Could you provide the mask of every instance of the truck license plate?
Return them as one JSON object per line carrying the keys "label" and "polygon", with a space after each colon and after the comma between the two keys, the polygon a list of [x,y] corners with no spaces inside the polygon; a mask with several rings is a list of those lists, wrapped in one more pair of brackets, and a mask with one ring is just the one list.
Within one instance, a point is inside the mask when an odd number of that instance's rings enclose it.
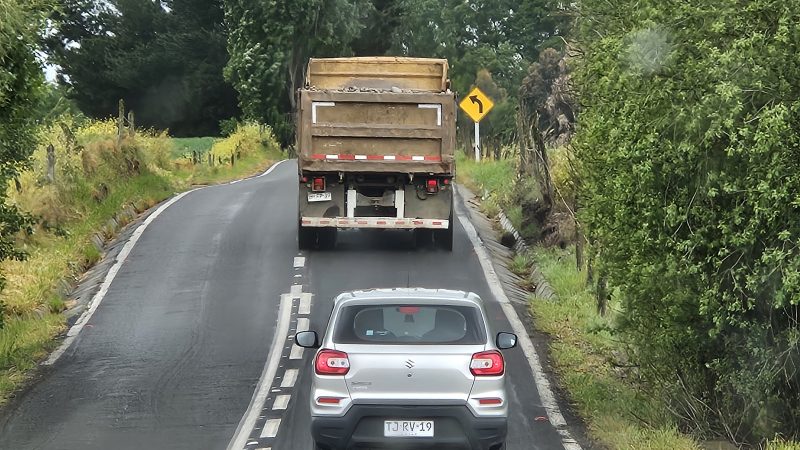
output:
{"label": "truck license plate", "polygon": [[328,201],[332,200],[332,193],[330,192],[323,192],[321,193],[309,193],[308,196],[308,202],[317,202]]}
{"label": "truck license plate", "polygon": [[434,422],[432,421],[395,420],[386,420],[384,427],[384,437],[434,437]]}

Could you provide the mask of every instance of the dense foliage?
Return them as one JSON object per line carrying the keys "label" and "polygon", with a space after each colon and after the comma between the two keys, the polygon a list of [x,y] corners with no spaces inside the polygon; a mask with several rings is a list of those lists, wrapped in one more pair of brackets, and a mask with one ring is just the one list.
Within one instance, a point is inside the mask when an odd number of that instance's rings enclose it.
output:
{"label": "dense foliage", "polygon": [[653,384],[667,389],[674,408],[686,426],[725,435],[737,441],[757,441],[777,434],[796,438],[800,432],[800,235],[800,57],[800,0],[760,0],[725,2],[688,2],[584,0],[581,5],[580,36],[582,56],[578,79],[583,106],[576,146],[584,177],[583,215],[609,281],[623,301],[622,330],[634,346],[642,372]]}
{"label": "dense foliage", "polygon": [[115,116],[120,98],[137,113],[137,122],[145,126],[171,130],[176,135],[217,134],[220,120],[228,119],[239,114],[235,91],[223,78],[222,71],[228,59],[224,26],[222,1],[180,0],[159,1],[141,0],[61,0],[58,12],[54,14],[55,28],[48,38],[50,60],[61,67],[61,83],[67,85],[81,110],[89,116],[101,118]]}
{"label": "dense foliage", "polygon": [[244,113],[249,117],[272,124],[281,139],[287,144],[291,139],[291,125],[295,99],[295,90],[303,85],[305,66],[309,57],[347,56],[353,53],[350,46],[363,27],[362,20],[370,13],[371,3],[367,0],[306,0],[253,2],[242,0],[226,0],[225,5],[225,17],[229,30],[228,45],[231,57],[225,72],[227,77],[237,90]]}
{"label": "dense foliage", "polygon": [[[258,4],[237,0],[229,0],[225,2],[231,59],[225,73],[237,89],[242,106],[247,116],[274,124],[285,141],[291,141],[291,124],[295,89],[302,85],[308,57],[363,56],[391,55],[447,58],[451,64],[452,89],[463,94],[478,82],[496,87],[498,107],[483,133],[489,142],[509,142],[509,129],[513,128],[516,93],[529,64],[537,60],[539,51],[547,45],[557,45],[570,20],[554,0],[485,0],[464,2],[460,0],[298,0]],[[480,81],[477,74],[486,70]],[[471,125],[465,120],[461,126]]]}
{"label": "dense foliage", "polygon": [[[13,206],[6,203],[6,187],[28,163],[28,159],[35,148],[35,118],[31,112],[38,104],[42,95],[41,89],[43,78],[41,68],[34,54],[39,42],[38,37],[43,23],[40,4],[31,1],[9,0],[0,0],[0,219],[0,261],[9,258],[22,258],[22,254],[14,248],[15,234],[28,226],[28,220]],[[3,278],[0,274],[0,290],[3,285]]]}

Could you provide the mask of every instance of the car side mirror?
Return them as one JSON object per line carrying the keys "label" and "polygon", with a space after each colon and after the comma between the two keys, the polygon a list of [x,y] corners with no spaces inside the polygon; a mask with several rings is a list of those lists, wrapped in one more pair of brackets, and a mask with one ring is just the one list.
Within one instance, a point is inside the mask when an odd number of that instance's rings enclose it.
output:
{"label": "car side mirror", "polygon": [[304,331],[296,334],[294,339],[296,344],[300,347],[305,348],[309,348],[313,349],[321,347],[320,346],[317,333],[314,331]]}
{"label": "car side mirror", "polygon": [[497,334],[496,341],[496,345],[498,349],[503,350],[509,349],[513,348],[517,346],[517,335],[510,333],[501,332]]}

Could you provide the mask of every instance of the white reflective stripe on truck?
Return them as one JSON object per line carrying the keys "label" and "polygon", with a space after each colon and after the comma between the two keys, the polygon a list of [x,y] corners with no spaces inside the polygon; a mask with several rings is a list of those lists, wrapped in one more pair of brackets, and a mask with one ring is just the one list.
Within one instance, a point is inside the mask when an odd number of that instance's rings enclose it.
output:
{"label": "white reflective stripe on truck", "polygon": [[333,107],[335,106],[335,102],[312,102],[312,123],[316,124],[317,122],[317,107]]}
{"label": "white reflective stripe on truck", "polygon": [[437,111],[437,126],[442,126],[442,105],[440,104],[420,104],[417,106],[421,109],[436,109]]}
{"label": "white reflective stripe on truck", "polygon": [[373,161],[377,160],[384,161],[413,161],[436,162],[441,162],[442,158],[438,156],[410,155],[364,155],[342,154],[311,154],[309,159],[318,160],[332,160],[341,161],[368,160]]}
{"label": "white reflective stripe on truck", "polygon": [[418,228],[433,229],[447,229],[449,226],[449,220],[435,219],[408,219],[385,217],[355,217],[351,218],[343,217],[326,218],[314,217],[302,217],[301,222],[304,227],[327,227],[350,228],[374,228],[397,229],[414,229]]}
{"label": "white reflective stripe on truck", "polygon": [[397,212],[397,218],[400,219],[404,218],[405,214],[405,190],[401,189],[395,191],[395,205]]}

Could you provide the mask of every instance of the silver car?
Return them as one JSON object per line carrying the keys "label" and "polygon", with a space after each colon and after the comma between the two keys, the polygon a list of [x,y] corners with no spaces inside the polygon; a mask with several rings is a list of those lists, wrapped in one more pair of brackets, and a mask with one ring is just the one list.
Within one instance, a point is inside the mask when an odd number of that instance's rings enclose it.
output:
{"label": "silver car", "polygon": [[355,448],[472,449],[503,450],[506,435],[508,406],[505,385],[505,362],[500,350],[516,347],[517,337],[509,332],[492,335],[481,299],[476,294],[457,291],[414,289],[381,289],[340,294],[336,299],[326,332],[322,340],[315,331],[299,332],[295,337],[296,345],[307,348],[317,348],[311,392],[311,432],[317,450],[333,450]]}

